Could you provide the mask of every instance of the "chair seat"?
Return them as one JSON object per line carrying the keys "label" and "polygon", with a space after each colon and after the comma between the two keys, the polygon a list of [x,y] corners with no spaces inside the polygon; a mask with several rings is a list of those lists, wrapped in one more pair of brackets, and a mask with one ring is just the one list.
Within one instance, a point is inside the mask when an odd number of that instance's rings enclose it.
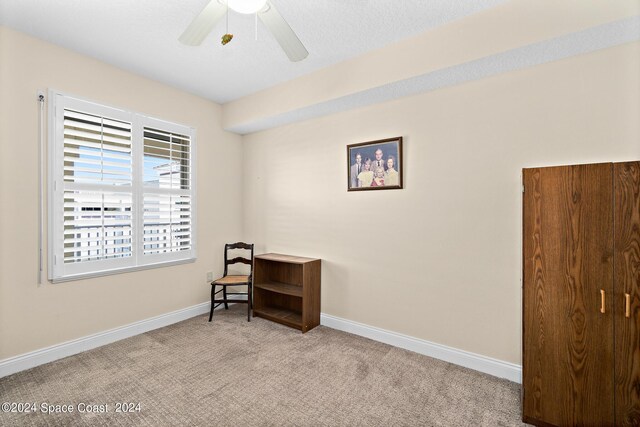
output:
{"label": "chair seat", "polygon": [[249,280],[249,276],[245,275],[229,275],[218,279],[212,282],[212,284],[223,285],[234,285],[247,284]]}

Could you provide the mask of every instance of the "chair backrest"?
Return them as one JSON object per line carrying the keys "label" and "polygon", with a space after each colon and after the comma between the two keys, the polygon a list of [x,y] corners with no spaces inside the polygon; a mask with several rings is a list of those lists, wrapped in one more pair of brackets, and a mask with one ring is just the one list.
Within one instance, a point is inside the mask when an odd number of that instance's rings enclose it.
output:
{"label": "chair backrest", "polygon": [[[250,265],[249,281],[251,281],[253,269],[253,262],[254,244],[249,244],[241,242],[235,242],[237,243],[225,244],[224,263],[224,276],[226,276],[228,272],[228,266],[233,264],[240,263]],[[242,249],[250,251],[250,255],[248,259],[243,257],[239,257],[229,258],[229,251],[238,249]]]}

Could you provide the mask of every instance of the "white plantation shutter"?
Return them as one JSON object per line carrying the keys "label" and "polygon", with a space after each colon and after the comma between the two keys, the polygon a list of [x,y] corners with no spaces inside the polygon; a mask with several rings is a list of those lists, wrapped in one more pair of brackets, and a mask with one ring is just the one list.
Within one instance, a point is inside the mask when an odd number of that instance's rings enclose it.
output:
{"label": "white plantation shutter", "polygon": [[191,181],[190,148],[190,136],[144,127],[144,185],[166,189],[172,189],[189,190]]}
{"label": "white plantation shutter", "polygon": [[132,185],[132,178],[131,123],[64,109],[64,182],[117,185]]}
{"label": "white plantation shutter", "polygon": [[152,260],[162,256],[179,258],[190,252],[193,246],[192,197],[193,192],[192,161],[192,138],[186,128],[147,118],[143,130],[143,194],[142,198],[143,214],[143,257]]}
{"label": "white plantation shutter", "polygon": [[147,193],[144,196],[144,255],[191,250],[191,204],[189,196],[170,195]]}
{"label": "white plantation shutter", "polygon": [[132,193],[94,192],[64,190],[64,263],[71,263],[128,257],[132,257]]}
{"label": "white plantation shutter", "polygon": [[189,261],[195,259],[194,176],[193,165],[194,145],[193,130],[187,127],[52,93],[50,153],[50,280],[58,281],[170,263]]}

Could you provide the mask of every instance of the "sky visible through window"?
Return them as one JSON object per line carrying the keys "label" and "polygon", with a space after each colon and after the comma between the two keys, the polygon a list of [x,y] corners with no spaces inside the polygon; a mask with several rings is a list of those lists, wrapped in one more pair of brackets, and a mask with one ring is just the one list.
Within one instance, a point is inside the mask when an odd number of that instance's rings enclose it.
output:
{"label": "sky visible through window", "polygon": [[[159,175],[157,168],[171,164],[165,159],[149,155],[144,155],[144,166],[143,181],[148,184],[159,183]],[[122,175],[109,174],[110,171],[115,172],[126,172],[130,169],[131,159],[125,159],[111,158],[109,162],[121,164],[123,166],[107,165],[102,165],[102,173],[103,179],[108,180],[122,178]],[[95,168],[95,165],[81,161],[84,159],[92,160],[101,158],[101,150],[96,148],[86,147],[81,147],[79,157],[74,163],[74,167],[85,168]],[[80,178],[95,178],[95,172],[76,170],[74,176]]]}

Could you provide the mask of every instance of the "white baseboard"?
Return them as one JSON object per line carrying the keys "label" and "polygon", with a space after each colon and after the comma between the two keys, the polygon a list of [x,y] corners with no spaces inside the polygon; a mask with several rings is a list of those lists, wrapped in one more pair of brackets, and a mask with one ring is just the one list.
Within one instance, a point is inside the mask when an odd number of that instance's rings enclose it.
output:
{"label": "white baseboard", "polygon": [[[109,330],[62,343],[6,359],[0,361],[0,378],[24,370],[66,357],[85,351],[169,325],[210,312],[210,301],[192,306]],[[221,305],[216,310],[221,309]]]}
{"label": "white baseboard", "polygon": [[518,383],[522,382],[522,369],[520,365],[515,364],[484,356],[401,334],[393,332],[322,313],[321,318],[321,325],[351,333],[394,346],[475,370]]}

